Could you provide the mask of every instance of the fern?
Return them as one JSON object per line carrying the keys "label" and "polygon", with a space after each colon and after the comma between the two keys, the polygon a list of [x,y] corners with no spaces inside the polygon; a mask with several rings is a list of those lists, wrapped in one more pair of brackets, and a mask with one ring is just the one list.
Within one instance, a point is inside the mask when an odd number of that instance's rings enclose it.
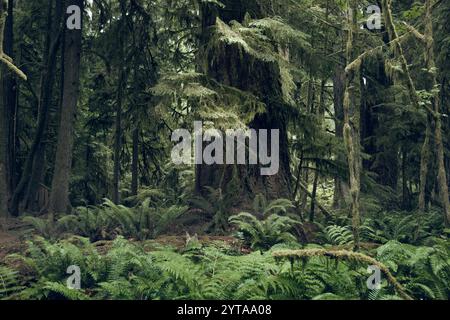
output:
{"label": "fern", "polygon": [[344,227],[336,225],[332,225],[327,227],[324,229],[324,237],[328,243],[336,245],[345,245],[353,243],[353,235],[351,231],[348,227]]}
{"label": "fern", "polygon": [[65,285],[60,283],[54,282],[47,282],[43,287],[44,290],[48,290],[47,296],[48,295],[56,294],[67,300],[88,300],[91,298],[87,295],[83,291],[69,288]]}
{"label": "fern", "polygon": [[55,234],[55,228],[52,222],[45,218],[36,217],[30,216],[26,216],[22,218],[22,221],[31,225],[38,234],[44,237],[49,238],[53,237]]}
{"label": "fern", "polygon": [[0,265],[0,300],[7,297],[12,296],[17,293],[23,290],[25,288],[21,285],[21,281],[19,277],[18,272],[11,269],[5,266]]}
{"label": "fern", "polygon": [[[118,236],[103,254],[87,239],[78,237],[52,242],[39,237],[28,243],[28,250],[23,255],[12,255],[7,259],[20,259],[33,274],[35,279],[27,280],[27,288],[20,287],[24,281],[19,274],[9,268],[0,267],[1,298],[44,299],[229,299],[317,299],[367,299],[378,300],[399,298],[387,284],[387,279],[391,282],[393,278],[384,279],[381,290],[368,291],[365,282],[367,278],[366,264],[384,263],[383,270],[395,274],[396,290],[404,286],[416,299],[447,299],[449,295],[449,241],[442,239],[432,239],[429,246],[418,247],[391,241],[375,250],[376,260],[364,254],[345,251],[331,251],[316,245],[309,245],[302,250],[288,250],[301,247],[294,243],[279,243],[263,251],[242,255],[225,244],[213,243],[178,252],[171,248],[152,245],[152,251],[148,251],[142,243],[132,242]],[[79,265],[81,272],[82,290],[71,290],[64,285],[68,276],[65,271],[69,265]],[[253,215],[244,217],[253,223]],[[271,213],[267,218],[280,216]],[[271,221],[271,227],[278,223]],[[272,231],[263,229],[265,233]]]}
{"label": "fern", "polygon": [[290,232],[298,222],[288,217],[285,217],[274,214],[271,215],[264,220],[258,220],[254,215],[244,212],[230,218],[230,223],[235,224],[244,237],[244,240],[249,244],[252,249],[264,250],[269,248],[276,244],[286,242],[295,242],[296,240],[295,236]]}

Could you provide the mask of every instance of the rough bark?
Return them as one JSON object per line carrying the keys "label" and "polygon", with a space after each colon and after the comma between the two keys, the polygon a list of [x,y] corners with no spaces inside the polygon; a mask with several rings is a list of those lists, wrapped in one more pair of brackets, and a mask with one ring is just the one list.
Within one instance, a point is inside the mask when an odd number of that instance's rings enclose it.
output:
{"label": "rough bark", "polygon": [[138,194],[139,181],[138,177],[139,171],[139,129],[135,128],[132,133],[133,144],[132,161],[132,173],[131,192],[133,196],[134,196]]}
{"label": "rough bark", "polygon": [[[82,35],[82,30],[66,30],[65,40],[64,59],[64,75],[60,125],[59,129],[54,172],[52,182],[49,210],[51,214],[60,213],[66,213],[70,205],[69,198],[69,186],[72,162],[74,132],[74,123],[79,95],[80,77],[80,67]],[[66,5],[76,5],[83,8],[83,0],[71,0]]]}
{"label": "rough bark", "polygon": [[[345,72],[343,67],[337,66],[334,73],[333,80],[333,99],[335,119],[335,136],[341,139],[343,138],[343,127],[344,119],[343,108],[343,104],[345,88]],[[344,192],[349,188],[345,185],[344,187],[345,181],[339,176],[335,178],[335,184],[333,200],[333,209],[342,208],[346,204],[346,200],[349,196]],[[344,162],[343,155],[339,154],[337,158],[340,162]]]}

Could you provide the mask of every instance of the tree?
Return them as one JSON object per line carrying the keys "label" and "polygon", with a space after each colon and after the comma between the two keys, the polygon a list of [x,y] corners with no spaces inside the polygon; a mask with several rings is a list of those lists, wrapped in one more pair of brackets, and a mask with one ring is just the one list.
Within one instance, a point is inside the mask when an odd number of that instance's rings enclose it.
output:
{"label": "tree", "polygon": [[[226,30],[233,20],[245,24],[246,18],[261,19],[267,16],[267,9],[256,1],[229,0],[223,1],[224,7],[219,7],[213,4],[204,3],[201,8],[202,24],[202,34],[200,48],[205,48],[199,52],[198,63],[200,71],[221,85],[234,88],[244,92],[249,92],[266,105],[266,110],[255,115],[247,124],[250,128],[259,129],[280,129],[280,166],[279,173],[273,176],[261,177],[258,170],[249,166],[239,166],[239,176],[242,177],[240,199],[241,205],[248,205],[252,200],[253,195],[260,193],[264,194],[268,199],[274,199],[282,197],[288,198],[292,196],[291,187],[291,180],[287,132],[287,120],[281,111],[286,104],[283,99],[283,93],[280,66],[276,61],[267,61],[243,49],[239,43],[227,42],[227,40],[217,42],[217,35],[213,32],[222,27]],[[233,166],[212,166],[196,165],[196,186],[197,192],[203,194],[205,186],[226,190],[233,176]],[[278,51],[276,47],[272,49]]]}
{"label": "tree", "polygon": [[7,216],[9,211],[8,203],[13,185],[14,173],[14,167],[15,158],[12,149],[15,142],[14,135],[11,134],[12,130],[11,120],[14,116],[15,100],[15,75],[27,81],[26,75],[14,65],[11,57],[12,53],[13,35],[13,10],[12,1],[1,0],[0,7],[0,58],[1,62],[0,69],[0,216]]}
{"label": "tree", "polygon": [[445,221],[447,225],[450,225],[450,207],[448,187],[445,164],[444,145],[442,135],[442,116],[441,112],[439,90],[437,80],[437,74],[434,50],[434,45],[432,11],[433,0],[426,0],[425,29],[424,38],[426,46],[425,56],[427,72],[431,81],[429,81],[429,90],[434,93],[431,100],[435,124],[434,129],[434,137],[437,150],[438,176],[438,188],[444,213]]}
{"label": "tree", "polygon": [[359,99],[360,71],[361,59],[355,53],[354,42],[357,35],[357,1],[353,0],[347,0],[348,14],[348,31],[346,51],[347,60],[347,65],[345,69],[346,75],[346,82],[343,105],[344,115],[344,121],[343,134],[346,147],[349,170],[349,175],[350,193],[352,201],[351,205],[352,227],[354,238],[355,249],[359,250],[360,234],[359,236],[360,222],[360,196],[361,174],[360,137],[360,122]]}
{"label": "tree", "polygon": [[[72,162],[74,131],[74,124],[77,105],[79,97],[81,58],[82,34],[82,29],[66,30],[64,48],[64,81],[61,106],[62,106],[56,153],[56,157],[51,190],[49,209],[51,214],[67,212],[70,204],[69,199],[69,186]],[[67,3],[68,6],[75,5],[83,12],[83,0],[72,0]],[[70,17],[71,13],[66,16]]]}
{"label": "tree", "polygon": [[[8,143],[8,118],[7,107],[4,102],[3,98],[5,95],[3,83],[3,75],[6,71],[2,64],[0,67],[0,110],[1,114],[0,119],[0,217],[8,216],[8,195],[9,193],[7,171],[7,149]],[[0,53],[3,57],[3,49],[4,27],[6,22],[7,12],[7,2],[2,0],[0,4],[0,46],[1,50]]]}
{"label": "tree", "polygon": [[121,18],[120,16],[119,37],[119,46],[118,50],[119,70],[117,86],[116,107],[115,123],[114,152],[113,188],[113,192],[112,199],[115,204],[119,204],[121,200],[120,190],[121,170],[121,160],[123,132],[123,127],[122,118],[124,98],[128,76],[125,60],[125,38],[127,30],[127,8],[124,0],[119,1]]}
{"label": "tree", "polygon": [[[425,58],[427,73],[427,89],[432,92],[431,106],[427,103],[424,104],[427,114],[425,138],[421,153],[420,180],[419,209],[424,212],[425,206],[425,196],[427,175],[432,153],[430,140],[432,135],[434,136],[437,152],[438,174],[438,186],[446,224],[450,223],[450,207],[445,165],[444,150],[442,135],[442,116],[440,112],[439,92],[437,88],[436,66],[434,54],[433,26],[432,17],[432,1],[427,0],[425,6],[425,34],[421,35],[418,31],[413,28],[409,28],[411,32],[424,43],[426,47]],[[395,47],[399,57],[412,104],[417,110],[421,108],[418,95],[410,72],[396,28],[393,22],[390,0],[383,0],[383,5],[385,13],[385,19],[389,36],[392,44]]]}
{"label": "tree", "polygon": [[57,54],[59,50],[62,30],[61,21],[62,22],[64,1],[57,1],[54,9],[53,4],[53,0],[48,0],[47,15],[47,35],[45,39],[45,44],[43,49],[44,69],[41,75],[41,80],[40,93],[38,99],[38,104],[39,112],[37,118],[37,125],[35,134],[25,162],[22,175],[11,199],[11,212],[14,216],[19,214],[19,204],[22,204],[21,209],[40,209],[35,207],[35,201],[39,186],[42,181],[45,169],[45,157],[47,141],[48,126],[50,114],[50,108],[56,73]]}

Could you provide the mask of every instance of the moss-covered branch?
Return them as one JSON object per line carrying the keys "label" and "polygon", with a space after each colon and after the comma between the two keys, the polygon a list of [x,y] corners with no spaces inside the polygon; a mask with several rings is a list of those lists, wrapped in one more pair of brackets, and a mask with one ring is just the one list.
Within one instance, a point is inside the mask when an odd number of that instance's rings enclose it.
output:
{"label": "moss-covered branch", "polygon": [[8,10],[8,5],[6,0],[1,0],[0,7],[0,61],[2,61],[10,70],[16,74],[21,78],[26,81],[27,77],[18,67],[14,65],[13,61],[9,56],[4,53],[3,44],[4,32],[6,20],[8,13],[7,8]]}
{"label": "moss-covered branch", "polygon": [[408,295],[403,287],[390,272],[387,266],[369,256],[356,252],[344,250],[336,250],[314,249],[305,249],[303,250],[285,250],[276,252],[272,255],[276,258],[289,258],[291,259],[319,257],[326,257],[343,259],[356,261],[367,264],[376,266],[386,275],[388,282],[392,284],[399,296],[406,300],[415,300],[409,295]]}

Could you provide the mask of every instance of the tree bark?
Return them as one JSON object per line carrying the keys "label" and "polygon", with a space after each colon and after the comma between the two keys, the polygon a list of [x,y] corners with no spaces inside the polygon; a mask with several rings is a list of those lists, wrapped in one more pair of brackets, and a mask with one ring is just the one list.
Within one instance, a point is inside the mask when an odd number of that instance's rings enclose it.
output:
{"label": "tree bark", "polygon": [[[6,107],[3,99],[0,99],[0,163],[0,217],[8,217],[8,183],[6,162],[7,154],[6,156],[7,144],[7,125],[8,119],[5,114]],[[3,82],[4,68],[3,66],[0,66],[0,82]],[[3,85],[0,85],[0,97],[4,97],[4,89]]]}
{"label": "tree bark", "polygon": [[124,52],[124,35],[126,24],[126,5],[124,1],[120,1],[121,15],[121,28],[119,36],[119,59],[122,63],[119,67],[119,72],[116,105],[115,132],[114,149],[114,158],[113,181],[113,195],[112,199],[115,204],[119,204],[121,200],[120,190],[121,166],[122,136],[123,138],[122,119],[123,96],[127,77],[125,69]]}
{"label": "tree bark", "polygon": [[[133,144],[132,163],[132,175],[131,192],[134,197],[138,194],[139,180],[138,178],[139,174],[139,129],[135,128],[132,133]],[[137,125],[137,121],[136,124],[134,125]]]}
{"label": "tree bark", "polygon": [[[8,105],[6,100],[7,92],[6,84],[7,72],[6,67],[0,61],[0,217],[7,217],[9,212],[8,207],[9,191],[10,193],[8,182],[8,149],[9,141],[8,137],[10,117]],[[0,1],[0,45],[1,49],[0,54],[3,52],[4,32],[4,28],[8,13],[7,2],[3,0]]]}
{"label": "tree bark", "polygon": [[314,176],[313,187],[311,203],[310,214],[310,222],[314,222],[315,217],[315,213],[317,190],[319,179],[319,173],[316,167],[314,174]]}
{"label": "tree bark", "polygon": [[[344,68],[338,65],[335,70],[333,78],[333,99],[335,118],[335,136],[341,139],[343,138],[343,125],[344,123],[343,104],[345,89],[345,73]],[[348,195],[343,191],[349,189],[344,187],[345,181],[340,177],[335,177],[335,184],[333,200],[333,208],[337,209],[345,206]],[[345,161],[342,154],[337,154],[337,160],[341,162]]]}
{"label": "tree bark", "polygon": [[123,71],[120,72],[118,90],[116,105],[115,131],[114,150],[114,158],[113,181],[113,201],[115,204],[119,204],[121,200],[120,191],[120,178],[121,162],[120,160],[122,148],[122,134],[123,136],[122,127],[122,114],[123,92],[123,82],[124,80]]}
{"label": "tree bark", "polygon": [[[69,186],[72,162],[74,132],[74,123],[79,95],[80,79],[81,50],[82,38],[82,30],[66,30],[65,40],[64,59],[64,75],[60,125],[59,129],[54,172],[52,182],[52,186],[50,198],[49,212],[53,215],[56,213],[67,213],[70,205],[69,196]],[[83,13],[83,0],[70,0],[66,5],[78,5]]]}
{"label": "tree bark", "polygon": [[[6,154],[7,168],[8,190],[8,198],[10,198],[12,190],[15,188],[16,172],[16,159],[15,146],[16,140],[15,123],[16,115],[17,89],[18,83],[16,80],[16,75],[11,72],[7,72],[4,77],[5,95],[4,93],[5,105],[5,115],[7,120],[7,127],[8,137],[6,149],[7,155]],[[4,42],[4,51],[9,57],[14,58],[13,50],[14,38],[13,28],[14,20],[13,0],[8,0],[8,15],[6,20]]]}

